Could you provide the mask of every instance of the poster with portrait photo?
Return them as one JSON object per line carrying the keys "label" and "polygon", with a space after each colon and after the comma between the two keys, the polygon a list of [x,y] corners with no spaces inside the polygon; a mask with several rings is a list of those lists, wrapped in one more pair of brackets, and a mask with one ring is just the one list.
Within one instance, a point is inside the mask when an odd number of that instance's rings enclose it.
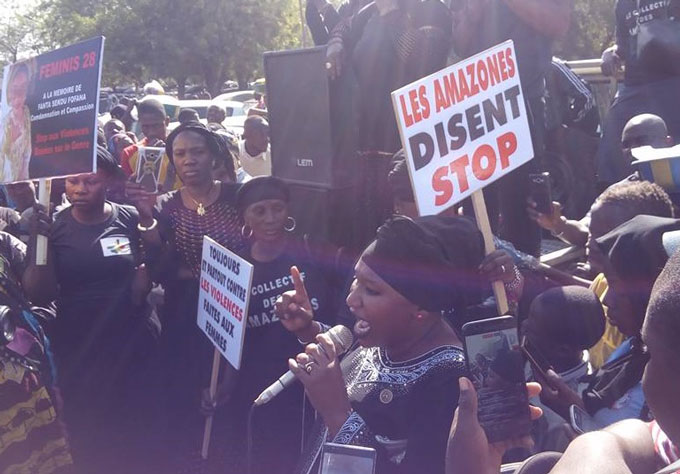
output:
{"label": "poster with portrait photo", "polygon": [[104,37],[98,37],[8,65],[3,69],[2,96],[0,103],[0,184],[31,179],[60,177],[96,171],[96,142],[99,95]]}

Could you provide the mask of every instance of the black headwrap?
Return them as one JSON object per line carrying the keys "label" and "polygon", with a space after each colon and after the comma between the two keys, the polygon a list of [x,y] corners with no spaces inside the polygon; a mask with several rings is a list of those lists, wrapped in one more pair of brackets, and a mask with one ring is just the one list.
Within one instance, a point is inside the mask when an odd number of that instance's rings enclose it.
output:
{"label": "black headwrap", "polygon": [[247,181],[238,191],[236,199],[236,207],[242,217],[246,209],[253,204],[265,200],[274,199],[281,200],[287,203],[290,199],[290,192],[286,183],[280,179],[272,176],[260,176]]}
{"label": "black headwrap", "polygon": [[98,170],[102,170],[111,175],[111,177],[125,179],[126,175],[115,159],[107,149],[101,145],[97,145],[96,152],[96,161]]}
{"label": "black headwrap", "polygon": [[428,311],[463,310],[466,306],[476,303],[482,289],[489,286],[482,282],[478,267],[483,257],[483,242],[481,234],[473,222],[465,218],[432,216],[414,220],[404,217],[394,217],[378,229],[376,240],[367,247],[360,259],[395,290],[411,302]]}
{"label": "black headwrap", "polygon": [[663,245],[663,237],[664,233],[680,229],[680,220],[646,215],[639,215],[616,228],[607,234],[597,239],[598,244],[603,252],[607,255],[618,277],[622,280],[626,287],[628,295],[638,315],[644,317],[653,285],[668,259],[668,255]]}
{"label": "black headwrap", "polygon": [[191,131],[199,134],[205,137],[208,148],[213,156],[217,157],[224,153],[225,143],[215,132],[213,132],[200,122],[188,122],[180,125],[171,132],[166,139],[166,153],[171,163],[174,164],[173,157],[173,151],[172,146],[174,141],[180,133],[187,131]]}

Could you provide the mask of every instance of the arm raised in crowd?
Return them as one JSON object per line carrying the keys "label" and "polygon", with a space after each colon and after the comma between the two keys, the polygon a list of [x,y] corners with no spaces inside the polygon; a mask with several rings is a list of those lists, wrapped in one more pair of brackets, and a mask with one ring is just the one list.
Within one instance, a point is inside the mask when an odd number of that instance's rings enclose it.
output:
{"label": "arm raised in crowd", "polygon": [[549,38],[558,39],[566,35],[570,26],[573,7],[573,0],[502,0],[514,13],[531,27]]}
{"label": "arm raised in crowd", "polygon": [[550,214],[541,213],[536,210],[537,204],[530,197],[528,201],[527,212],[530,218],[537,222],[540,227],[549,231],[562,240],[573,245],[584,247],[588,239],[589,232],[588,227],[580,221],[570,220],[566,219],[562,214],[562,206],[557,202],[552,202],[552,205]]}
{"label": "arm raised in crowd", "polygon": [[375,3],[371,3],[362,9],[356,14],[351,17],[340,20],[329,36],[327,52],[328,72],[331,79],[336,79],[341,75],[345,65],[344,63],[346,59],[363,33],[363,29],[370,18],[377,10]]}
{"label": "arm raised in crowd", "polygon": [[58,292],[58,284],[55,271],[53,259],[48,245],[48,252],[47,265],[36,266],[35,250],[36,252],[37,235],[49,236],[51,225],[51,220],[44,207],[37,203],[34,207],[34,212],[30,223],[31,231],[28,255],[28,262],[22,278],[22,284],[27,295],[30,301],[37,305],[46,305],[55,300]]}
{"label": "arm raised in crowd", "polygon": [[170,274],[170,270],[176,263],[176,256],[161,234],[161,225],[156,217],[155,207],[157,200],[157,196],[142,189],[139,184],[127,181],[125,189],[126,196],[139,212],[139,229],[145,250],[148,267],[144,268],[144,272],[148,272],[152,281],[160,282]]}
{"label": "arm raised in crowd", "polygon": [[301,342],[306,343],[314,341],[317,335],[322,332],[322,328],[319,322],[314,321],[314,317],[310,299],[300,273],[297,267],[293,266],[291,269],[291,276],[294,286],[294,290],[286,292],[280,296],[275,304],[275,310],[276,314],[280,319],[283,326],[290,332],[294,334]]}

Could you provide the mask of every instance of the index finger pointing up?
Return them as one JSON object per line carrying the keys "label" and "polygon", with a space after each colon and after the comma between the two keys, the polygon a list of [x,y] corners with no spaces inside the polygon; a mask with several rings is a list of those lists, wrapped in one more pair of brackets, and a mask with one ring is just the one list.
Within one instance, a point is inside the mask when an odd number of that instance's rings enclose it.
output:
{"label": "index finger pointing up", "polygon": [[296,296],[301,297],[305,299],[308,299],[307,291],[303,282],[302,277],[300,272],[296,266],[292,266],[290,270],[291,277],[293,281],[294,289],[296,293]]}

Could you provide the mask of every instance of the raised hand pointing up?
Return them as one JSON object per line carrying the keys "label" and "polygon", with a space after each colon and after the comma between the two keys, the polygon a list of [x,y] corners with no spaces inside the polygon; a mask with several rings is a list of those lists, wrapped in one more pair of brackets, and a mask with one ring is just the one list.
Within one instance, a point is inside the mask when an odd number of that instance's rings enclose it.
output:
{"label": "raised hand pointing up", "polygon": [[278,299],[275,305],[275,312],[283,325],[287,330],[293,333],[302,341],[309,342],[313,341],[315,336],[320,332],[320,328],[319,324],[314,322],[314,317],[310,299],[303,281],[301,273],[296,266],[292,266],[290,270],[292,280],[295,289],[282,294]]}

